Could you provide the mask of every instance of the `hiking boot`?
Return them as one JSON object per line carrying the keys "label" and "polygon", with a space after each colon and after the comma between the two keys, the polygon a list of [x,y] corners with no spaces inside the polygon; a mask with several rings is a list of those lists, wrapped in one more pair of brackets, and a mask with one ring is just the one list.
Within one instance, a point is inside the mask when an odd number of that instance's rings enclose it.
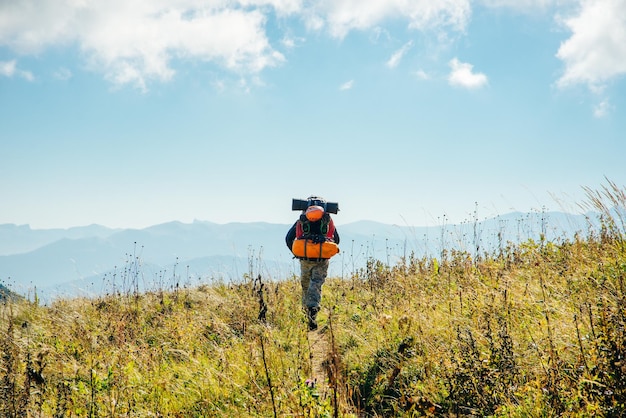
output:
{"label": "hiking boot", "polygon": [[310,331],[312,331],[317,330],[318,326],[316,319],[317,314],[320,308],[316,307],[309,307],[307,311],[308,326]]}

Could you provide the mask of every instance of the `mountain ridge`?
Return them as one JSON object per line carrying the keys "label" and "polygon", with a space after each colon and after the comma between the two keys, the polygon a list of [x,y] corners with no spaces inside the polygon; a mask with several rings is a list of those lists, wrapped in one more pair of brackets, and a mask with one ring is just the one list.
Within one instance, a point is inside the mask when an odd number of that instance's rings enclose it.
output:
{"label": "mountain ridge", "polygon": [[[0,224],[0,279],[25,294],[35,287],[43,292],[52,289],[61,292],[65,284],[72,283],[74,287],[102,281],[106,278],[120,277],[122,270],[134,262],[140,264],[143,271],[146,288],[161,276],[170,274],[178,266],[178,274],[185,278],[171,278],[175,281],[195,281],[219,279],[235,280],[245,274],[259,274],[279,278],[300,272],[283,240],[291,225],[262,222],[237,222],[222,224],[195,220],[190,223],[171,221],[139,229],[109,228],[97,225],[64,229],[41,230],[10,224]],[[367,220],[337,225],[341,238],[341,253],[332,259],[330,275],[350,274],[363,267],[369,258],[376,258],[392,264],[409,255],[438,257],[444,248],[470,251],[492,251],[507,241],[518,242],[527,239],[539,239],[542,233],[549,239],[567,237],[588,228],[594,215],[573,215],[560,212],[514,213],[494,218],[457,224],[418,227],[386,224]],[[17,242],[12,242],[21,233]]]}

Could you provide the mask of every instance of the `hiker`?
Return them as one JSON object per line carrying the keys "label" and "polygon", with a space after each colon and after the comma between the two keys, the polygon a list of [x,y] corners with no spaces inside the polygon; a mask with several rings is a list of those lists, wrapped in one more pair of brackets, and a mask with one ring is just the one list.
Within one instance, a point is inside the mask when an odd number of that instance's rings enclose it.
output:
{"label": "hiker", "polygon": [[[316,317],[320,309],[321,290],[327,275],[330,258],[339,252],[338,246],[340,239],[329,212],[330,205],[334,208],[333,213],[337,213],[337,204],[328,203],[322,197],[310,196],[306,201],[294,200],[293,210],[301,209],[302,213],[299,218],[290,229],[286,236],[286,245],[300,261],[302,294],[302,305],[307,315],[309,330],[316,330],[318,325]],[[296,202],[303,204],[297,206]]]}

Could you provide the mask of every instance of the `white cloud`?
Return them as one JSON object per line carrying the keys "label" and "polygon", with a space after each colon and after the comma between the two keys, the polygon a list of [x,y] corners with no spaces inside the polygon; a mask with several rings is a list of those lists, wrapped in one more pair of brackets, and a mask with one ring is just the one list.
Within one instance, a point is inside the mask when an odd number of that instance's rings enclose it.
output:
{"label": "white cloud", "polygon": [[482,73],[474,73],[472,64],[460,62],[456,57],[449,62],[451,68],[451,72],[448,78],[449,85],[473,89],[479,88],[485,86],[488,82],[487,76]]}
{"label": "white cloud", "polygon": [[[272,48],[265,32],[266,17],[260,9],[270,4],[277,13],[289,13],[301,7],[298,0],[252,1],[239,2],[224,0],[207,1],[195,0],[180,0],[176,2],[146,0],[142,1],[111,0],[104,2],[41,0],[36,2],[0,2],[0,45],[5,45],[23,54],[36,53],[52,45],[76,43],[88,57],[92,69],[103,72],[106,78],[116,84],[132,84],[142,89],[152,80],[167,81],[175,74],[171,62],[176,59],[187,59],[214,62],[236,73],[256,73],[268,67],[280,64],[285,58]],[[259,6],[254,8],[240,6]]]}
{"label": "white cloud", "polygon": [[12,60],[10,61],[0,61],[0,76],[4,76],[10,78],[16,76],[26,79],[28,81],[34,81],[34,75],[29,71],[22,70],[17,67],[17,60]]}
{"label": "white cloud", "polygon": [[15,74],[16,70],[16,62],[17,61],[14,60],[10,61],[0,61],[0,75],[6,76],[7,77],[11,77]]}
{"label": "white cloud", "polygon": [[34,81],[35,78],[31,71],[26,71],[20,70],[19,73],[20,76],[28,81]]}
{"label": "white cloud", "polygon": [[241,0],[237,1],[221,1],[221,3],[227,3],[234,4],[239,3],[245,7],[260,7],[271,6],[276,12],[279,16],[283,16],[296,13],[302,9],[303,5],[303,0]]}
{"label": "white cloud", "polygon": [[410,41],[405,44],[398,50],[394,53],[386,63],[386,66],[390,68],[395,68],[397,67],[404,56],[410,49],[412,47],[413,43],[414,42]]}
{"label": "white cloud", "polygon": [[608,100],[603,100],[594,107],[594,111],[593,113],[596,118],[602,118],[608,115],[608,113],[612,110],[612,106]]}
{"label": "white cloud", "polygon": [[399,18],[408,20],[408,28],[421,30],[445,28],[458,31],[464,31],[471,14],[470,0],[442,0],[438,1],[422,0],[415,1],[397,0],[322,0],[311,5],[306,18],[309,27],[321,27],[320,18],[333,37],[344,38],[350,30],[362,30],[374,28],[387,19]]}
{"label": "white cloud", "polygon": [[62,81],[68,80],[73,77],[72,71],[64,67],[63,67],[58,69],[58,70],[54,72],[54,77],[59,80],[64,80]]}
{"label": "white cloud", "polygon": [[343,91],[352,89],[352,88],[354,84],[354,80],[350,80],[340,85],[339,90]]}
{"label": "white cloud", "polygon": [[288,49],[292,49],[294,48],[296,44],[294,38],[284,37],[281,42],[284,47]]}
{"label": "white cloud", "polygon": [[285,35],[280,41],[280,43],[284,48],[288,50],[292,50],[295,48],[302,46],[306,41],[306,39],[302,37],[298,37],[290,36]]}
{"label": "white cloud", "polygon": [[491,8],[508,8],[521,11],[544,10],[552,6],[556,6],[570,2],[572,3],[576,0],[480,0],[480,3]]}
{"label": "white cloud", "polygon": [[325,26],[325,22],[322,16],[319,15],[312,11],[305,11],[304,16],[304,20],[305,26],[308,30],[313,31],[322,31]]}
{"label": "white cloud", "polygon": [[[562,22],[572,31],[571,37],[562,44],[556,56],[565,63],[564,73],[557,83],[562,87],[574,84],[586,84],[597,90],[609,80],[626,72],[626,0],[475,0],[319,0],[315,1],[295,0],[124,0],[93,1],[83,0],[40,0],[0,1],[0,46],[8,47],[20,54],[36,54],[50,47],[76,45],[88,60],[89,67],[117,85],[132,85],[145,90],[152,81],[169,81],[175,74],[177,60],[208,62],[216,64],[240,77],[254,76],[269,67],[280,65],[286,59],[270,42],[266,26],[270,15],[296,18],[310,30],[326,30],[331,36],[342,39],[352,30],[368,30],[377,35],[384,32],[384,25],[392,20],[403,22],[411,29],[436,32],[440,41],[445,42],[450,34],[463,34],[471,17],[472,5],[528,10],[565,9],[578,2],[581,6],[576,14]],[[450,75],[450,84],[473,88],[480,87],[488,82],[484,74],[472,72],[471,66],[454,61],[457,66]],[[288,51],[304,41],[286,32],[275,39],[278,47]],[[410,41],[393,54],[385,64],[390,68],[396,68],[413,45]],[[35,78],[28,71],[17,74],[26,79]]]}
{"label": "white cloud", "polygon": [[430,75],[423,70],[421,69],[414,72],[415,76],[422,80],[428,80],[430,79]]}
{"label": "white cloud", "polygon": [[563,75],[559,78],[557,85],[562,88],[578,84],[585,84],[594,91],[601,91],[605,83],[614,78],[626,73],[626,0],[582,0],[580,9],[577,15],[562,20],[572,33],[571,37],[561,44],[556,56],[564,62],[565,68]]}
{"label": "white cloud", "polygon": [[[405,20],[410,29],[463,32],[471,15],[471,0],[443,0],[435,2],[427,0],[321,0],[313,2],[302,0],[120,0],[97,1],[75,0],[24,0],[20,1],[0,1],[0,46],[8,47],[20,54],[38,54],[50,47],[77,46],[87,59],[88,68],[103,74],[106,79],[117,85],[133,85],[145,91],[152,81],[166,81],[175,76],[176,60],[209,62],[219,65],[238,76],[254,75],[269,67],[280,65],[286,58],[270,44],[266,27],[270,14],[282,17],[294,16],[301,19],[308,29],[327,30],[333,37],[342,38],[351,30],[375,30],[390,19]],[[299,39],[285,37],[276,42],[283,48],[293,48]],[[387,63],[392,67],[398,64],[407,50],[401,48]]]}

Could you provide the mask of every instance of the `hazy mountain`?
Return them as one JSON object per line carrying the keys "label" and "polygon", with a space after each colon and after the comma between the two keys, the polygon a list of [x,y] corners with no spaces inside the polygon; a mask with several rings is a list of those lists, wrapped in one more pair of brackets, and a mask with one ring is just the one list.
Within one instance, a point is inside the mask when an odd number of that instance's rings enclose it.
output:
{"label": "hazy mountain", "polygon": [[23,253],[31,251],[64,238],[71,239],[75,239],[95,237],[105,238],[116,232],[117,230],[98,225],[93,225],[63,229],[33,229],[28,225],[0,224],[0,255],[6,255]]}
{"label": "hazy mountain", "polygon": [[116,265],[121,265],[123,261],[123,253],[105,238],[88,237],[75,239],[62,238],[57,241],[26,253],[0,256],[0,267],[1,277],[11,283],[18,284],[22,287],[36,287],[40,288],[94,275],[106,271]]}
{"label": "hazy mountain", "polygon": [[[110,229],[96,225],[67,229],[37,230],[26,226],[0,225],[0,280],[18,293],[27,294],[36,287],[39,293],[62,295],[93,294],[116,290],[128,290],[130,285],[145,289],[191,284],[213,280],[237,281],[245,275],[261,274],[278,280],[298,272],[299,267],[284,243],[285,234],[291,225],[258,222],[219,224],[201,221],[191,223],[171,222],[140,229]],[[490,219],[469,221],[461,224],[418,227],[363,221],[342,225],[338,215],[335,219],[341,238],[341,253],[332,259],[330,275],[347,276],[359,270],[370,257],[392,264],[409,255],[438,257],[444,248],[463,250],[473,255],[496,251],[510,242],[520,242],[530,239],[539,240],[542,234],[551,241],[572,237],[574,233],[597,228],[596,216],[573,215],[557,212],[540,213],[513,213]]]}

